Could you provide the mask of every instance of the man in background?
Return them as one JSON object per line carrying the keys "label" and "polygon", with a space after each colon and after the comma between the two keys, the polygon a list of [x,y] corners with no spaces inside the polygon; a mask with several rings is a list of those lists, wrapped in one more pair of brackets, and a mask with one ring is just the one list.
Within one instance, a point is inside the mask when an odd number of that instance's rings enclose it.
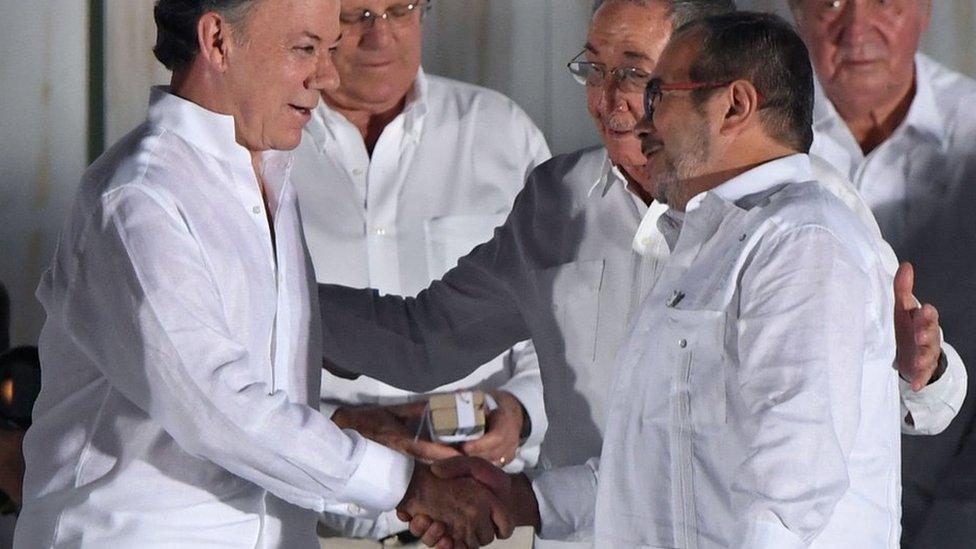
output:
{"label": "man in background", "polygon": [[[413,295],[441,276],[476,245],[490,238],[494,228],[502,224],[528,173],[551,156],[541,132],[515,103],[502,95],[480,87],[426,74],[421,67],[422,20],[431,3],[427,0],[344,0],[340,16],[342,37],[333,56],[340,78],[340,87],[322,92],[322,102],[313,112],[297,154],[293,177],[300,200],[303,226],[318,281],[376,288],[384,294]],[[438,388],[434,392],[476,388],[490,392],[499,407],[488,413],[486,435],[456,447],[429,441],[426,429],[415,439],[424,408],[417,395],[365,377],[351,381],[323,373],[321,410],[341,427],[354,429],[369,438],[427,462],[463,454],[481,457],[514,473],[535,465],[546,425],[538,362],[531,342],[523,342],[488,362],[464,380]],[[343,542],[334,535],[378,540],[394,536],[408,538],[407,525],[388,512],[375,521],[325,514],[322,519],[323,546],[341,547]]]}
{"label": "man in background", "polygon": [[[875,214],[883,234],[901,260],[915,265],[918,296],[936,307],[947,339],[956,343],[963,361],[976,360],[976,318],[971,312],[976,303],[976,285],[971,274],[976,266],[976,220],[971,211],[976,202],[973,182],[976,177],[976,80],[952,71],[918,51],[920,38],[930,20],[931,0],[893,0],[887,2],[791,0],[791,7],[800,33],[808,46],[819,81],[814,124],[816,135],[812,152],[825,158],[850,179]],[[949,429],[934,437],[903,437],[903,522],[905,547],[969,547],[976,536],[976,477],[972,470],[976,452],[972,398],[962,406],[965,384],[937,382],[933,397],[960,411]],[[909,406],[915,424],[927,423],[928,406]],[[954,370],[951,366],[935,372],[943,377],[962,376],[965,372]],[[910,405],[914,394],[902,391]],[[975,378],[969,374],[970,392]],[[953,352],[945,345],[945,356]]]}

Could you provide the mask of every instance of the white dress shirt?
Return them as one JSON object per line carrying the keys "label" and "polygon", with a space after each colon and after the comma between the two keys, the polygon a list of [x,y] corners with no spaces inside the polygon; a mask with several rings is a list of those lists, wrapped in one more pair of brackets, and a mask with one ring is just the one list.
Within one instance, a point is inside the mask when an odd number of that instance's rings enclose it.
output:
{"label": "white dress shirt", "polygon": [[[536,479],[544,526],[548,515],[574,516],[563,497],[565,486],[597,487],[594,521],[596,547],[701,548],[897,547],[899,528],[899,444],[897,375],[892,366],[895,351],[891,278],[883,264],[879,242],[839,199],[814,181],[807,155],[795,155],[769,162],[692,199],[680,224],[663,215],[659,229],[675,247],[670,261],[646,301],[618,358],[600,465],[547,473]],[[569,505],[585,504],[572,496]]]}
{"label": "white dress shirt", "polygon": [[48,315],[39,343],[44,382],[24,444],[27,467],[24,508],[15,534],[18,547],[316,547],[313,512],[330,508],[377,512],[392,508],[402,498],[412,471],[411,459],[337,427],[317,411],[321,354],[313,276],[302,236],[294,190],[289,183],[290,155],[272,152],[263,155],[262,170],[270,212],[266,210],[249,152],[235,143],[234,119],[208,111],[159,88],[153,90],[146,122],[103,155],[86,173],[51,266],[36,292]]}
{"label": "white dress shirt", "polygon": [[[915,94],[903,123],[877,148],[865,155],[842,119],[819,87],[817,91],[814,120],[815,137],[813,151],[839,168],[852,182],[875,213],[882,232],[902,261],[911,261],[916,269],[916,295],[937,307],[946,340],[954,344],[962,359],[947,345],[943,346],[950,364],[942,379],[915,396],[903,391],[903,402],[917,423],[930,425],[921,432],[943,434],[933,437],[903,439],[906,543],[921,526],[931,499],[947,498],[950,510],[956,508],[960,499],[972,499],[972,488],[976,479],[964,472],[973,469],[966,456],[976,450],[976,435],[972,428],[976,406],[965,398],[967,386],[975,381],[971,375],[968,380],[961,360],[976,361],[976,283],[971,275],[976,269],[976,218],[972,213],[976,200],[976,147],[976,80],[950,70],[920,53],[915,58],[916,77]],[[976,523],[970,513],[964,521],[971,526]],[[931,547],[945,543],[941,540],[932,540]]]}
{"label": "white dress shirt", "polygon": [[[656,219],[668,208],[656,202],[647,207],[629,190],[623,176],[613,167],[604,148],[594,148],[556,157],[532,172],[505,225],[491,239],[464,258],[443,279],[407,302],[335,286],[320,286],[327,339],[340,342],[327,348],[332,359],[354,371],[360,369],[423,390],[417,381],[450,380],[509,342],[531,335],[539,354],[549,426],[539,462],[543,470],[576,465],[589,470],[593,465],[580,465],[600,455],[616,352],[642,299],[655,283],[671,251],[660,233],[645,234],[639,255],[630,248],[642,219]],[[568,505],[551,513],[542,530],[547,539],[588,538],[592,533],[592,515],[557,514],[573,506]],[[842,181],[822,162],[816,163],[819,176],[851,206],[870,219],[846,181]],[[577,483],[566,477],[560,501],[595,501],[595,485],[590,479]],[[398,371],[389,371],[388,357],[396,357]],[[918,398],[935,394],[926,389]],[[563,546],[556,542],[536,546]]]}
{"label": "white dress shirt", "polygon": [[[490,238],[495,227],[503,223],[529,172],[551,156],[542,133],[516,104],[502,94],[480,87],[418,72],[403,111],[385,127],[370,155],[359,130],[340,113],[322,103],[314,112],[296,156],[292,179],[299,196],[304,230],[318,281],[374,288],[385,294],[413,295],[446,272],[476,245]],[[495,358],[464,379],[435,389],[439,393],[463,388],[502,389],[514,394],[525,409],[533,429],[506,470],[516,472],[535,464],[546,428],[543,392],[536,354],[531,342],[523,342]],[[322,378],[322,411],[329,416],[340,404],[393,404],[415,399],[416,395],[367,377],[347,381],[324,371]],[[379,538],[408,528],[390,512],[376,523],[327,516],[328,525],[350,536]]]}

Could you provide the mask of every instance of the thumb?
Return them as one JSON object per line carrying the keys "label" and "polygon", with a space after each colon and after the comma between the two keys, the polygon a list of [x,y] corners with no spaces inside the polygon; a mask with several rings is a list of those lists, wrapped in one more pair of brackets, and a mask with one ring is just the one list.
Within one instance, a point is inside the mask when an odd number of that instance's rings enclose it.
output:
{"label": "thumb", "polygon": [[431,465],[431,471],[437,476],[443,478],[471,477],[487,487],[499,498],[506,499],[511,493],[511,480],[505,472],[483,459],[462,456],[437,462]]}
{"label": "thumb", "polygon": [[910,311],[918,308],[918,302],[913,294],[914,282],[914,270],[912,264],[908,262],[902,262],[899,266],[894,279],[895,306],[897,310],[906,311]]}

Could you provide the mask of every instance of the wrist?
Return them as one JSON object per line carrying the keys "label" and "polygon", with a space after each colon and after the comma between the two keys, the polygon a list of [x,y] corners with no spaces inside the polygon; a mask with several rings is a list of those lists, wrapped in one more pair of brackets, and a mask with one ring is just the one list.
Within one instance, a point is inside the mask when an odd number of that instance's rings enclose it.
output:
{"label": "wrist", "polygon": [[948,365],[948,360],[944,351],[940,348],[940,355],[939,355],[936,368],[928,382],[927,385],[931,385],[933,383],[937,381],[943,376],[947,369]]}

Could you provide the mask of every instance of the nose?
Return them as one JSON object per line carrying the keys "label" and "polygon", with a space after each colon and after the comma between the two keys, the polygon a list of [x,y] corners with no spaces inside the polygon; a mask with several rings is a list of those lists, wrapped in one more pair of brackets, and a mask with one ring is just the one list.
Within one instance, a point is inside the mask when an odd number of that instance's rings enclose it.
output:
{"label": "nose", "polygon": [[874,4],[876,0],[859,1],[850,1],[846,3],[841,16],[838,20],[840,36],[839,37],[840,43],[846,45],[856,45],[862,43],[868,35],[873,19]]}
{"label": "nose", "polygon": [[369,47],[371,49],[381,49],[387,47],[394,42],[394,37],[391,19],[384,17],[377,17],[362,30],[361,45]]}
{"label": "nose", "polygon": [[622,112],[627,110],[628,106],[620,91],[617,79],[611,75],[607,75],[601,84],[601,104],[605,114],[618,111]]}
{"label": "nose", "polygon": [[315,67],[315,72],[305,81],[305,88],[320,91],[334,91],[340,86],[340,78],[332,58],[332,53],[327,50],[320,55]]}
{"label": "nose", "polygon": [[653,122],[653,117],[645,114],[635,127],[635,132],[637,136],[642,142],[651,137],[654,131]]}

